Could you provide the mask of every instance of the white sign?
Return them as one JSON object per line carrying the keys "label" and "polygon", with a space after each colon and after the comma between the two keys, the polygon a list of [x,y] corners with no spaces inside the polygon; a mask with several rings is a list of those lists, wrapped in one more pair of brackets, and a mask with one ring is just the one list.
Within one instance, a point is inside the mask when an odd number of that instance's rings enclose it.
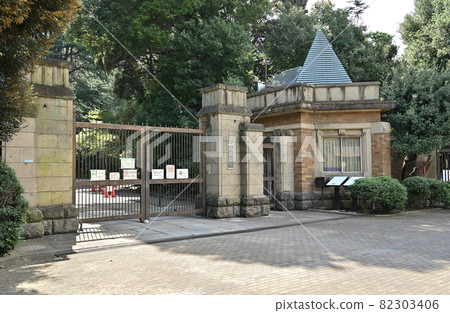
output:
{"label": "white sign", "polygon": [[350,177],[344,184],[343,186],[346,187],[350,186],[354,184],[356,180],[363,178],[366,178],[364,177]]}
{"label": "white sign", "polygon": [[349,176],[335,176],[325,185],[328,186],[341,186],[348,177]]}
{"label": "white sign", "polygon": [[121,169],[134,169],[135,167],[135,159],[133,158],[121,158]]}
{"label": "white sign", "polygon": [[177,179],[185,179],[189,178],[188,171],[188,169],[177,169]]}
{"label": "white sign", "polygon": [[90,170],[91,177],[91,181],[97,181],[106,180],[106,170]]}
{"label": "white sign", "polygon": [[123,170],[123,179],[126,180],[136,180],[137,178],[137,170]]}
{"label": "white sign", "polygon": [[167,165],[166,168],[166,179],[174,179],[175,177],[175,166],[173,165]]}
{"label": "white sign", "polygon": [[111,172],[109,175],[109,179],[112,180],[120,180],[120,173],[118,172]]}
{"label": "white sign", "polygon": [[162,169],[152,169],[152,179],[164,179],[164,170]]}

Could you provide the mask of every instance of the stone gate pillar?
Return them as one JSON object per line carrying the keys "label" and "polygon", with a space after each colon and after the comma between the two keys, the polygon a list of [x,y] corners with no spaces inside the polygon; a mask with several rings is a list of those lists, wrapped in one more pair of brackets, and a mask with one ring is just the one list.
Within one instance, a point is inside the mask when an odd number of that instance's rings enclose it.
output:
{"label": "stone gate pillar", "polygon": [[73,155],[74,151],[73,116],[73,101],[75,97],[69,86],[69,63],[60,60],[42,59],[29,78],[33,86],[36,97],[37,116],[26,118],[23,129],[9,142],[5,143],[5,161],[14,169],[19,180],[24,188],[24,195],[29,203],[29,211],[23,234],[25,238],[41,237],[45,234],[72,232],[76,231],[78,226],[77,210],[73,205]]}
{"label": "stone gate pillar", "polygon": [[253,124],[250,120],[252,113],[247,107],[246,88],[221,84],[219,84],[202,89],[202,108],[198,114],[200,121],[200,128],[205,130],[206,140],[206,176],[207,215],[218,218],[243,216],[247,217],[269,215],[268,197],[264,196],[263,185],[263,163],[261,158],[263,154],[263,126],[259,124]]}

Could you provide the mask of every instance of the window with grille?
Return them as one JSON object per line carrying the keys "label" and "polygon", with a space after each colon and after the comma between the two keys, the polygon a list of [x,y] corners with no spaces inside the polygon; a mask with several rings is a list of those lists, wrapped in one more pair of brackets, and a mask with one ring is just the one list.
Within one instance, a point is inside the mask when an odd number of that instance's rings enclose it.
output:
{"label": "window with grille", "polygon": [[362,154],[361,137],[323,137],[323,155],[324,159],[323,168],[323,172],[334,173],[362,173]]}

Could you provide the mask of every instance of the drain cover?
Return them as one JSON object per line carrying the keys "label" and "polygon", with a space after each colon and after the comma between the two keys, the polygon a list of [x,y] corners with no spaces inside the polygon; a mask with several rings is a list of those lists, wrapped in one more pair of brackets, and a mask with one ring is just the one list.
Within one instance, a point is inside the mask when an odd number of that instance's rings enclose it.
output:
{"label": "drain cover", "polygon": [[24,262],[28,264],[41,263],[49,262],[53,261],[62,260],[63,258],[55,254],[41,254],[43,255],[38,255],[26,257],[24,258]]}

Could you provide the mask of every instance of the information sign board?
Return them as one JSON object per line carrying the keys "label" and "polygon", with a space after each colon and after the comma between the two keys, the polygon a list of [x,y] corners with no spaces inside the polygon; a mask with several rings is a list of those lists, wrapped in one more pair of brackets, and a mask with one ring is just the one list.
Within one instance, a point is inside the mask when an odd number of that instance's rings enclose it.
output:
{"label": "information sign board", "polygon": [[326,185],[326,186],[337,187],[342,185],[348,177],[349,176],[334,176]]}
{"label": "information sign board", "polygon": [[164,179],[164,170],[162,169],[152,169],[152,179]]}
{"label": "information sign board", "polygon": [[133,169],[135,170],[130,169],[132,170],[123,170],[123,179],[126,180],[136,180],[137,178],[137,170]]}
{"label": "information sign board", "polygon": [[177,169],[177,179],[185,179],[189,178],[188,171],[188,169]]}

